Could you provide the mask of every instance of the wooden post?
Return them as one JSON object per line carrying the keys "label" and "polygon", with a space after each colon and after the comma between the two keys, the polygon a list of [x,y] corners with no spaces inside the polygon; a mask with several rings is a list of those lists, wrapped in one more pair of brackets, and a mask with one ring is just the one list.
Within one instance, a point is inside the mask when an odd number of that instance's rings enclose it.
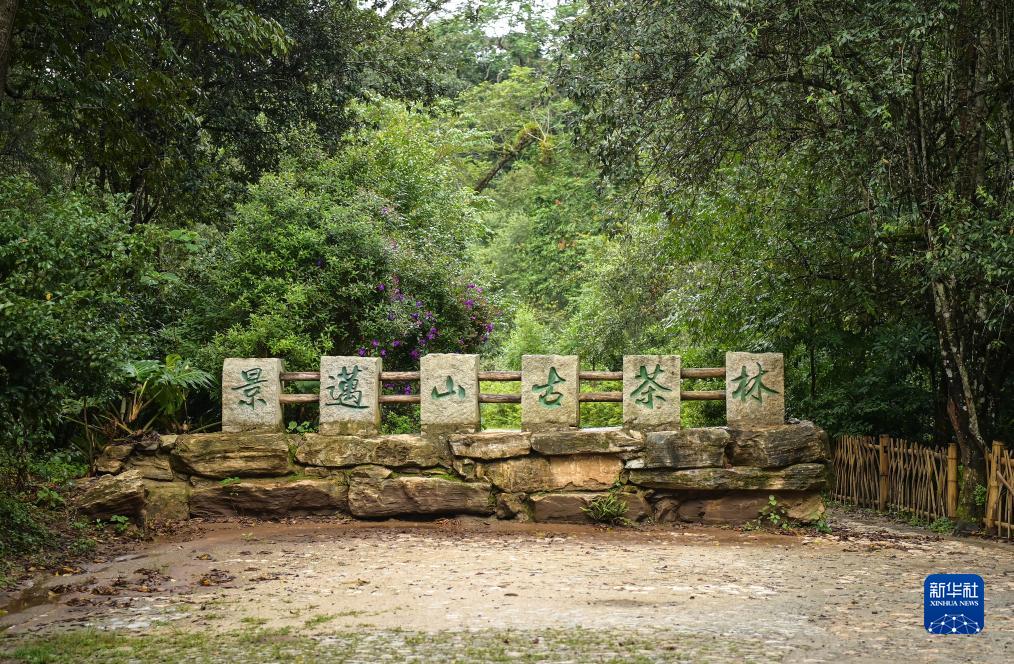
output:
{"label": "wooden post", "polygon": [[886,511],[887,507],[889,492],[888,475],[889,465],[888,448],[887,450],[889,436],[883,433],[879,438],[879,469],[880,475],[878,505],[879,511]]}
{"label": "wooden post", "polygon": [[988,531],[996,525],[993,517],[999,496],[999,483],[997,479],[998,469],[997,467],[1002,445],[999,441],[994,441],[990,453],[989,462],[987,466],[987,493],[985,509],[985,525]]}
{"label": "wooden post", "polygon": [[951,442],[948,447],[947,456],[946,513],[948,518],[955,518],[957,515],[958,497],[958,447],[956,442]]}

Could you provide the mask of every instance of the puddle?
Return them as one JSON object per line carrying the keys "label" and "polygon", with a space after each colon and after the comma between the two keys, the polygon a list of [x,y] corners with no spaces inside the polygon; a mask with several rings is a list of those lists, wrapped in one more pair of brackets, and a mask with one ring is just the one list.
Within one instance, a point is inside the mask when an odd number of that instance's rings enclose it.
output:
{"label": "puddle", "polygon": [[48,603],[57,603],[59,595],[48,590],[45,585],[48,575],[41,575],[33,580],[29,586],[5,605],[0,608],[0,616],[7,616],[18,613],[36,606]]}

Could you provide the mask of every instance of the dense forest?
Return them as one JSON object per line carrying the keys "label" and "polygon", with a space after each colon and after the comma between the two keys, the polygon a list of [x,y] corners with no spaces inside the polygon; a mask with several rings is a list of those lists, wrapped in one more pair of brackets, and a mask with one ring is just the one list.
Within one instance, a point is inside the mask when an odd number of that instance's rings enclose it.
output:
{"label": "dense forest", "polygon": [[[1009,2],[766,0],[491,2],[291,0],[0,0],[0,483],[0,518],[30,537],[39,488],[87,472],[98,450],[112,440],[156,432],[215,430],[219,374],[224,357],[281,357],[289,370],[315,370],[321,354],[382,355],[386,369],[414,368],[426,352],[478,352],[488,368],[518,368],[523,353],[577,353],[588,368],[619,369],[624,353],[679,353],[687,366],[719,366],[727,349],[784,352],[789,413],[837,433],[892,433],[929,442],[959,441],[967,488],[983,483],[983,452],[994,438],[1014,442],[1014,10]],[[411,407],[394,407],[384,419],[391,431],[416,427]],[[698,405],[685,415],[694,424],[721,422],[721,411]],[[590,422],[617,423],[619,412],[597,403],[584,414]],[[290,428],[304,431],[315,419],[310,407],[291,407]],[[512,407],[489,406],[489,422],[511,424]]]}

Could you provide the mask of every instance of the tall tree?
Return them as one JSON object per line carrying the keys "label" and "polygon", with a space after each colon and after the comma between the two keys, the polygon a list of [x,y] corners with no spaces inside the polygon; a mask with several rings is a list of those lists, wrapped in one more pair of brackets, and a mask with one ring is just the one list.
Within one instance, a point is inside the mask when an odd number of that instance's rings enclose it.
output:
{"label": "tall tree", "polygon": [[922,277],[939,342],[939,355],[946,379],[948,414],[961,449],[968,485],[984,481],[984,454],[995,428],[998,401],[1012,363],[1011,337],[1014,284],[1014,215],[1011,211],[1014,177],[1014,40],[1014,5],[1003,0],[945,2],[932,0],[839,2],[831,0],[694,0],[672,4],[643,0],[621,3],[592,0],[572,29],[562,78],[586,115],[589,139],[612,176],[635,181],[661,201],[684,183],[705,182],[724,166],[737,162],[765,170],[782,154],[814,164],[813,176],[835,172],[850,189],[858,211],[827,209],[829,223],[869,224],[893,260]]}

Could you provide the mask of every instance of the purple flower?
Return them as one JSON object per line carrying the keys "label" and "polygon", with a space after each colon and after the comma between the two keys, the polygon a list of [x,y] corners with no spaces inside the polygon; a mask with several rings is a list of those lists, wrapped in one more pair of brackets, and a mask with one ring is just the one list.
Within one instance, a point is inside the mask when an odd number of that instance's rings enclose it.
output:
{"label": "purple flower", "polygon": [[435,327],[431,327],[429,331],[428,330],[427,339],[429,340],[433,340],[437,335],[437,330]]}
{"label": "purple flower", "polygon": [[466,308],[471,309],[473,308],[475,304],[474,300],[470,298],[471,299],[466,299],[464,305],[465,303]]}
{"label": "purple flower", "polygon": [[420,356],[420,351],[417,349],[413,349],[410,353],[410,355],[413,359],[418,360]]}
{"label": "purple flower", "polygon": [[415,305],[417,308],[421,308],[423,304],[421,301],[417,300],[415,301]]}
{"label": "purple flower", "polygon": [[400,302],[404,300],[404,295],[399,291],[397,291],[394,297],[394,301]]}
{"label": "purple flower", "polygon": [[411,315],[412,320],[419,320],[419,314],[414,312]]}
{"label": "purple flower", "polygon": [[403,392],[406,396],[412,394],[412,388],[411,384],[409,384],[404,387]]}
{"label": "purple flower", "polygon": [[467,285],[467,289],[472,289],[476,288],[476,285],[474,283],[470,283],[468,284]]}
{"label": "purple flower", "polygon": [[358,355],[361,357],[365,356],[367,352],[365,348],[361,347],[358,350]]}
{"label": "purple flower", "polygon": [[379,292],[383,292],[385,289],[385,284],[383,283],[379,283],[376,288]]}
{"label": "purple flower", "polygon": [[372,346],[376,348],[377,347],[380,345],[378,340],[374,339],[371,343],[372,343]]}
{"label": "purple flower", "polygon": [[396,316],[394,312],[392,311],[393,312],[389,312],[387,316],[388,320],[392,321],[395,320]]}
{"label": "purple flower", "polygon": [[434,315],[431,311],[427,311],[426,313],[425,311],[425,318],[428,320],[432,320],[434,319]]}
{"label": "purple flower", "polygon": [[382,215],[386,216],[390,214],[390,209],[387,205],[383,206],[382,207],[380,211]]}
{"label": "purple flower", "polygon": [[381,357],[386,357],[387,352],[385,349],[381,349],[380,354]]}
{"label": "purple flower", "polygon": [[397,339],[392,341],[392,347],[396,348],[401,346],[402,341]]}
{"label": "purple flower", "polygon": [[487,332],[488,333],[492,332],[494,328],[494,322],[490,322],[486,324],[485,328]]}
{"label": "purple flower", "polygon": [[480,294],[484,291],[483,290],[481,287],[477,287],[476,291]]}

